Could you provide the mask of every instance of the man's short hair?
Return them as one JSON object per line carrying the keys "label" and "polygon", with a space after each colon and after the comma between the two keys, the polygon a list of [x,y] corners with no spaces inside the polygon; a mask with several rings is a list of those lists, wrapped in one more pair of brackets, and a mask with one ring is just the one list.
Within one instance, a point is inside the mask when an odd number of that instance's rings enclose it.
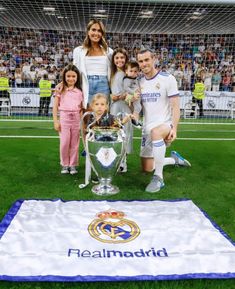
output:
{"label": "man's short hair", "polygon": [[139,71],[139,66],[138,62],[134,60],[131,60],[127,62],[125,66],[125,69],[129,68],[127,67],[134,68],[138,68]]}
{"label": "man's short hair", "polygon": [[150,52],[152,57],[156,56],[155,55],[155,53],[152,49],[148,48],[143,48],[145,49],[141,49],[141,50],[137,52],[137,55],[147,53],[145,52]]}

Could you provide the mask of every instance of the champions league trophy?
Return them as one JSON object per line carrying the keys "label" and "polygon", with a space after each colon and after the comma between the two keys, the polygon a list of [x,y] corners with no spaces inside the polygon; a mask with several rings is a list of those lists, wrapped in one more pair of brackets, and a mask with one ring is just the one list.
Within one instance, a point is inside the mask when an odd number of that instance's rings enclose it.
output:
{"label": "champions league trophy", "polygon": [[[78,187],[83,188],[88,185],[90,180],[91,174],[91,167],[96,174],[99,180],[99,184],[93,186],[92,191],[94,194],[101,195],[111,195],[119,193],[119,189],[117,186],[113,186],[111,183],[113,176],[115,175],[124,156],[126,151],[126,136],[123,129],[114,127],[95,127],[91,128],[96,121],[87,126],[87,134],[83,136],[84,146],[86,150],[86,165],[85,180],[85,184],[82,184]],[[83,115],[82,121],[82,132],[84,133],[84,117],[94,114],[92,112],[88,112]],[[121,127],[122,127],[121,121],[118,117],[117,119]]]}

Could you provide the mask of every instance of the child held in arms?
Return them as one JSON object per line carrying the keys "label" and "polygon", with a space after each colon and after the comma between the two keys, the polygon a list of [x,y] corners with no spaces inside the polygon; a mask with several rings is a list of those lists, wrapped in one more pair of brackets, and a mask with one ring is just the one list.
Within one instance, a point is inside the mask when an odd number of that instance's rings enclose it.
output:
{"label": "child held in arms", "polygon": [[137,128],[142,128],[142,124],[139,121],[139,115],[141,111],[142,107],[140,101],[140,99],[137,93],[139,91],[138,76],[140,71],[138,63],[136,61],[132,60],[132,61],[127,62],[125,66],[125,73],[126,75],[123,79],[123,87],[126,94],[126,96],[125,101],[126,101],[133,112],[132,124]]}

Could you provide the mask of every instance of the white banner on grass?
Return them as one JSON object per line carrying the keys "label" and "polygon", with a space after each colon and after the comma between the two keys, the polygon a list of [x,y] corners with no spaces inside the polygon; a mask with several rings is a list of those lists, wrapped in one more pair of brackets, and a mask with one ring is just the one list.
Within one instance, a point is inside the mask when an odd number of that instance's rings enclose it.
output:
{"label": "white banner on grass", "polygon": [[165,280],[199,278],[235,278],[235,247],[233,242],[190,200],[164,201],[73,201],[65,202],[61,200],[26,200],[16,202],[4,218],[0,225],[0,280],[25,281],[104,281],[127,280]]}

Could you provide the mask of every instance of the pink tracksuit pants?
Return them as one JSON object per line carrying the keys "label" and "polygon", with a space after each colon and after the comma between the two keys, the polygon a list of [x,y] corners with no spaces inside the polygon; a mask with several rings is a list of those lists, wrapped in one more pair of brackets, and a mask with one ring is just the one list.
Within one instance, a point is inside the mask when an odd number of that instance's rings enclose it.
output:
{"label": "pink tracksuit pants", "polygon": [[60,111],[60,123],[61,127],[60,136],[60,162],[62,166],[77,166],[78,164],[78,151],[80,139],[80,113],[75,111],[76,112],[64,111]]}

